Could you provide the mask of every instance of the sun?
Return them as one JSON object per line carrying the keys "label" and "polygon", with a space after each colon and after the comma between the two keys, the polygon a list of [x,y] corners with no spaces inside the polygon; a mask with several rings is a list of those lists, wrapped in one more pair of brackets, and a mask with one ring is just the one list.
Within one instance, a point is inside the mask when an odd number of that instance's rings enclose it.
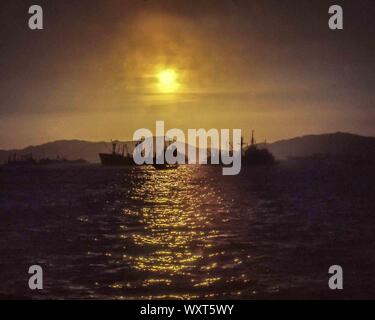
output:
{"label": "sun", "polygon": [[177,73],[172,69],[166,69],[161,71],[157,74],[158,84],[159,90],[164,93],[171,93],[176,91],[179,85],[177,79]]}

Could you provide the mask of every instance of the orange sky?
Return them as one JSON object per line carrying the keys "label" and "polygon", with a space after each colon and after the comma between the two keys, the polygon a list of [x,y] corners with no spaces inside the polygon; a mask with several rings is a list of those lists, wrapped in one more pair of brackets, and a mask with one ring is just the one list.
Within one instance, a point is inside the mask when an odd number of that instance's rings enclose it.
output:
{"label": "orange sky", "polygon": [[[22,25],[25,11],[24,5],[6,1],[0,6],[6,6],[14,19],[6,19],[1,34],[5,50],[0,54],[4,69],[0,77],[1,125],[0,148],[20,147],[60,139],[82,139],[93,140],[130,139],[135,130],[143,127],[153,129],[157,120],[165,120],[167,128],[242,128],[248,141],[251,128],[255,129],[259,140],[274,140],[303,134],[344,131],[374,136],[374,95],[368,81],[375,66],[371,58],[374,47],[369,38],[375,24],[363,18],[371,14],[371,10],[348,3],[346,10],[352,10],[347,19],[348,29],[336,34],[328,29],[328,2],[312,5],[307,1],[290,1],[288,7],[273,1],[220,1],[203,3],[196,1],[114,1],[95,3],[83,0],[72,9],[66,1],[44,3],[45,30],[31,32]],[[158,72],[165,69],[174,69],[179,86],[174,93],[164,93],[158,87]]]}

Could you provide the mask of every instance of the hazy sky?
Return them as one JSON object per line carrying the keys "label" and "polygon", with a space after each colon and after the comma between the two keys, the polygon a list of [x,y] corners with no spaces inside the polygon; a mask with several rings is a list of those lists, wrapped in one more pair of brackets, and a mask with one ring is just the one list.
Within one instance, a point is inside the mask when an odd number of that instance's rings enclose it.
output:
{"label": "hazy sky", "polygon": [[[130,139],[136,129],[144,127],[154,130],[155,120],[165,120],[167,128],[243,128],[247,140],[251,128],[255,129],[259,140],[271,141],[303,134],[343,131],[375,136],[375,81],[375,0],[330,1],[304,0],[265,1],[217,0],[213,1],[115,0],[59,0],[39,1],[0,0],[0,148],[20,147],[61,139],[82,139],[93,140]],[[328,27],[328,9],[331,4],[341,4],[344,10],[344,31],[331,31]],[[33,4],[42,5],[44,12],[44,30],[32,31],[28,29],[28,7]],[[174,70],[178,87],[172,94],[160,91],[157,74],[164,69]]]}

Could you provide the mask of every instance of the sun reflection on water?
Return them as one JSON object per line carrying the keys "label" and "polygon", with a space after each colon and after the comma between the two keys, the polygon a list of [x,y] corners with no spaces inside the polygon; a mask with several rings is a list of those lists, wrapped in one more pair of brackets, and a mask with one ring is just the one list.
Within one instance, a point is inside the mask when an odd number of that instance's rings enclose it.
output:
{"label": "sun reflection on water", "polygon": [[[327,264],[336,252],[348,252],[342,259],[351,264],[353,251],[359,253],[358,259],[369,259],[365,252],[354,245],[362,235],[371,231],[363,221],[372,221],[373,194],[357,193],[351,198],[341,191],[335,197],[341,197],[346,201],[332,202],[332,195],[327,196],[337,184],[336,178],[347,177],[347,166],[337,166],[303,168],[280,164],[273,167],[246,168],[236,177],[223,176],[220,168],[212,166],[180,166],[177,170],[157,171],[150,167],[104,167],[93,165],[25,169],[3,168],[2,177],[9,188],[4,189],[6,201],[0,202],[0,212],[4,221],[1,231],[3,244],[0,250],[9,257],[8,268],[14,275],[22,274],[22,266],[37,260],[48,267],[48,284],[42,294],[51,299],[107,299],[238,298],[297,297],[309,287],[313,298],[323,293],[321,282],[310,276],[320,274],[320,264],[311,264],[306,257],[315,256],[322,264]],[[8,273],[3,273],[3,292],[13,292],[17,296],[32,298],[32,294]],[[354,223],[358,228],[357,232],[349,234],[338,246],[331,247],[333,237],[342,235],[348,223]],[[364,185],[368,178],[361,170],[347,179],[358,179],[358,185]],[[363,209],[355,220],[351,214],[352,208],[359,203],[363,204]],[[22,264],[17,261],[21,252]]]}
{"label": "sun reflection on water", "polygon": [[[194,167],[184,166],[175,170],[161,171],[149,170],[142,184],[136,184],[133,193],[133,200],[142,200],[143,206],[136,211],[126,208],[122,211],[126,215],[137,215],[143,228],[131,233],[131,240],[136,249],[133,255],[126,255],[122,258],[131,262],[132,268],[146,275],[140,286],[146,288],[155,287],[171,287],[176,281],[189,282],[192,287],[207,286],[222,279],[210,276],[210,271],[218,267],[217,262],[209,263],[205,260],[206,250],[212,247],[214,239],[218,231],[210,227],[211,221],[204,207],[222,200],[215,190],[206,186],[200,186],[194,179],[196,172]],[[196,273],[196,269],[207,275],[202,274],[202,278],[198,280],[191,278],[192,272]],[[155,298],[159,295],[152,292],[150,296]],[[175,294],[176,297],[188,296]]]}
{"label": "sun reflection on water", "polygon": [[229,215],[234,204],[222,194],[212,178],[200,168],[195,166],[181,166],[175,170],[155,170],[150,167],[135,168],[130,176],[134,177],[126,193],[126,197],[122,206],[115,204],[119,211],[116,241],[112,248],[105,252],[110,276],[105,283],[107,288],[111,290],[114,298],[134,299],[165,298],[211,298],[233,294],[227,286],[238,283],[244,284],[247,280],[234,271],[242,262],[237,250],[228,250],[233,233],[233,226],[229,225]]}
{"label": "sun reflection on water", "polygon": [[155,272],[159,274],[165,273],[171,275],[184,275],[189,274],[189,270],[195,266],[198,260],[202,259],[201,251],[197,246],[197,250],[193,250],[192,243],[204,239],[207,234],[206,227],[210,222],[204,218],[199,210],[199,201],[191,181],[192,178],[191,169],[186,167],[181,167],[176,170],[162,171],[151,171],[149,178],[145,183],[139,186],[135,193],[144,195],[144,201],[147,206],[141,209],[142,213],[142,220],[144,227],[148,232],[144,232],[133,234],[133,240],[136,245],[140,247],[155,248],[152,252],[135,258],[134,265],[134,269]]}

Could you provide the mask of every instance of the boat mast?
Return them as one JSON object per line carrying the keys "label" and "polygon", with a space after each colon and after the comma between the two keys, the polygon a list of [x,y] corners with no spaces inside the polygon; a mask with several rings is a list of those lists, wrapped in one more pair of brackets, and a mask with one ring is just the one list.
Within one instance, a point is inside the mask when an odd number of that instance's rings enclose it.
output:
{"label": "boat mast", "polygon": [[116,141],[112,141],[112,154],[116,154]]}

